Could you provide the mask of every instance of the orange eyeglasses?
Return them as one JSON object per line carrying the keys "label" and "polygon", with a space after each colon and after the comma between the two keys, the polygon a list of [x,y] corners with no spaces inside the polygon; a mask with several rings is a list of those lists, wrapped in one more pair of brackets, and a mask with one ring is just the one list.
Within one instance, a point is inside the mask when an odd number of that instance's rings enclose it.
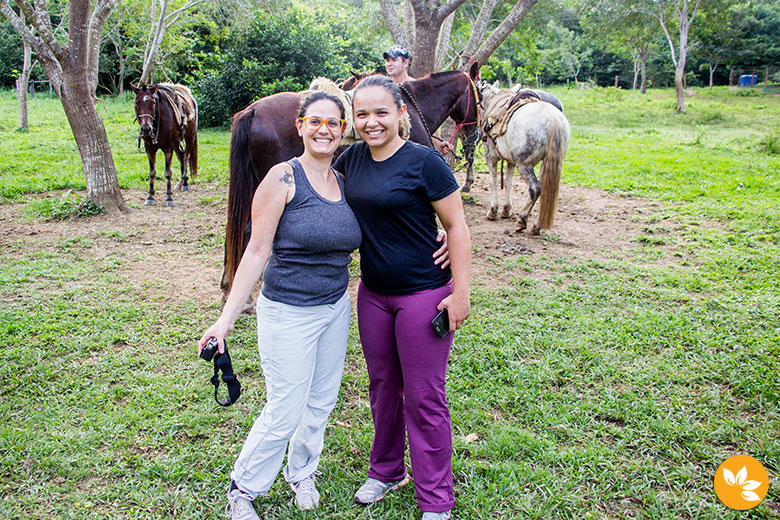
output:
{"label": "orange eyeglasses", "polygon": [[329,130],[334,131],[343,130],[346,126],[346,121],[343,119],[339,119],[333,118],[325,119],[313,116],[298,118],[298,121],[302,122],[308,130],[317,132],[324,124]]}

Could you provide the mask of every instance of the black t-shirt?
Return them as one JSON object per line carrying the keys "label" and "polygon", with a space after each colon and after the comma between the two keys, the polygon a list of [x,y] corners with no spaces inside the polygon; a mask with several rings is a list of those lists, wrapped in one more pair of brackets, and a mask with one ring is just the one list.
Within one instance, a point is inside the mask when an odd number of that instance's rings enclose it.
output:
{"label": "black t-shirt", "polygon": [[407,294],[439,287],[451,280],[451,271],[434,265],[433,252],[441,246],[436,240],[437,226],[432,201],[440,200],[458,189],[458,184],[452,172],[437,151],[408,141],[392,157],[380,162],[372,160],[368,145],[360,141],[348,149],[335,161],[334,168],[346,176],[345,195],[360,225],[363,237],[360,249],[362,278],[367,287],[380,294]]}

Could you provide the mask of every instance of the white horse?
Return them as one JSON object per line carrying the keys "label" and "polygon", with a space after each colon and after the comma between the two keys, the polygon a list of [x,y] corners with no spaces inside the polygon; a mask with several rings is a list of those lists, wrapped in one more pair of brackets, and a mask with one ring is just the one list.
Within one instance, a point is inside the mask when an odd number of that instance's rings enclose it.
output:
{"label": "white horse", "polygon": [[[518,232],[526,229],[529,215],[536,201],[540,198],[539,219],[532,229],[532,234],[538,234],[540,229],[552,228],[556,210],[563,159],[567,150],[570,136],[570,125],[560,110],[548,102],[534,100],[516,110],[506,124],[506,132],[495,138],[486,133],[485,156],[490,175],[490,206],[487,217],[492,220],[498,217],[499,179],[498,164],[501,159],[508,163],[503,177],[504,197],[500,216],[508,219],[511,215],[511,194],[515,166],[522,173],[529,187],[529,200],[518,217]],[[484,83],[480,88],[483,96],[483,107],[488,107],[491,99],[501,91],[496,87]],[[540,173],[541,183],[534,173],[534,166],[543,160]]]}

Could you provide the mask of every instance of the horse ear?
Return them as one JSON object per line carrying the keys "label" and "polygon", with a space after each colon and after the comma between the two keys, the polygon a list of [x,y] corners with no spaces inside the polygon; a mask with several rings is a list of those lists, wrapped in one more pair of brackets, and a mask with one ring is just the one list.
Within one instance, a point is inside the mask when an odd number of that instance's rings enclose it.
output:
{"label": "horse ear", "polygon": [[148,87],[149,91],[154,92],[157,90],[159,83],[160,82],[158,82],[153,84],[149,86]]}
{"label": "horse ear", "polygon": [[137,94],[141,89],[139,87],[132,84],[129,84],[130,88]]}
{"label": "horse ear", "polygon": [[469,75],[473,81],[477,80],[479,77],[480,66],[478,62],[474,62],[471,66],[470,68]]}
{"label": "horse ear", "polygon": [[355,79],[358,80],[360,79],[360,74],[359,74],[354,71],[350,71],[350,72]]}
{"label": "horse ear", "polygon": [[493,83],[492,87],[496,89],[497,91],[500,88],[499,81],[497,80]]}

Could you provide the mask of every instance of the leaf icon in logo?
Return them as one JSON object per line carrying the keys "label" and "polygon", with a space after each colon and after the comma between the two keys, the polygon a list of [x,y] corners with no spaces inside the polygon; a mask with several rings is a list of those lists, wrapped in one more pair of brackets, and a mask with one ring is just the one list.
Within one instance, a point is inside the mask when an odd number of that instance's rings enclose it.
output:
{"label": "leaf icon in logo", "polygon": [[727,483],[731,486],[735,486],[736,484],[736,480],[734,474],[729,470],[725,468],[723,468],[724,478]]}
{"label": "leaf icon in logo", "polygon": [[754,491],[763,483],[753,480],[747,480],[747,470],[744,465],[737,473],[736,475],[726,468],[723,468],[723,475],[724,479],[729,486],[739,487],[741,491],[741,496],[744,500],[752,502],[760,501],[762,499]]}
{"label": "leaf icon in logo", "polygon": [[745,481],[747,477],[747,470],[745,466],[743,466],[743,468],[737,473],[736,477],[736,481],[739,486],[742,486]]}

